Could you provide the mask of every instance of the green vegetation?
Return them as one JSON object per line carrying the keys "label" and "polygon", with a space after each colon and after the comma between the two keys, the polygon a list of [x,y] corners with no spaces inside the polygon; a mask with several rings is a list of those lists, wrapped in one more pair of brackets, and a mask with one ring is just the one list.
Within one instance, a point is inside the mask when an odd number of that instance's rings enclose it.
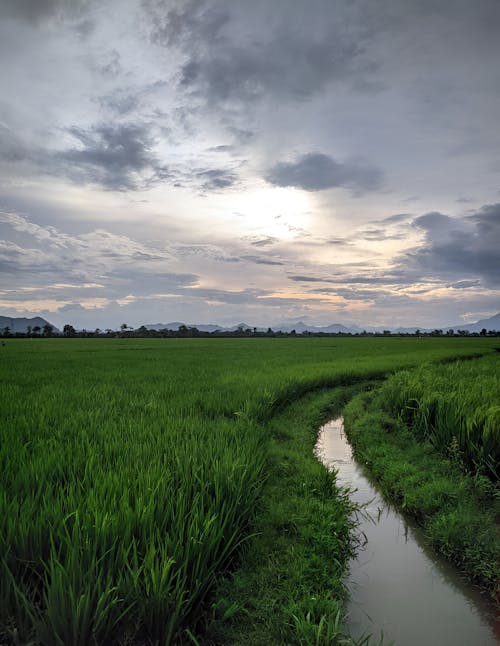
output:
{"label": "green vegetation", "polygon": [[240,564],[236,572],[221,583],[217,592],[213,619],[210,624],[206,643],[252,646],[299,644],[308,645],[353,644],[343,627],[343,604],[346,595],[342,582],[346,564],[356,546],[355,525],[347,492],[336,488],[334,473],[326,471],[312,453],[319,426],[328,419],[339,414],[342,407],[364,384],[307,394],[277,415],[266,425],[268,477],[264,486],[261,505],[255,524],[255,533],[245,546]]}
{"label": "green vegetation", "polygon": [[366,464],[386,494],[423,526],[430,543],[440,552],[453,561],[470,577],[496,597],[500,591],[500,540],[497,521],[500,516],[500,491],[496,474],[498,470],[499,429],[498,418],[500,356],[496,355],[472,361],[461,361],[443,366],[429,365],[394,375],[375,391],[353,398],[344,411],[346,431],[359,460]]}
{"label": "green vegetation", "polygon": [[475,361],[458,361],[447,365],[422,366],[417,370],[400,372],[385,383],[381,391],[381,398],[384,410],[404,421],[421,439],[427,439],[443,453],[457,461],[465,468],[475,473],[487,475],[496,480],[500,474],[500,356],[494,355]]}
{"label": "green vegetation", "polygon": [[[326,338],[304,339],[264,339],[94,339],[31,339],[8,341],[0,356],[0,640],[10,643],[79,644],[145,643],[160,644],[188,642],[207,628],[204,620],[211,605],[218,608],[213,592],[223,573],[238,566],[242,546],[262,522],[263,487],[270,488],[280,475],[267,421],[306,391],[352,384],[418,365],[423,361],[491,351],[496,339]],[[320,631],[333,630],[331,617],[341,595],[336,582],[331,581],[332,602],[317,620],[316,610],[299,605],[291,610],[297,636],[322,621]],[[297,471],[289,476],[298,483],[306,481],[307,461],[297,461]],[[349,550],[342,540],[336,547],[341,571]],[[313,552],[298,550],[303,557],[305,573]],[[342,495],[336,513],[342,519]],[[334,549],[327,540],[324,549]]]}

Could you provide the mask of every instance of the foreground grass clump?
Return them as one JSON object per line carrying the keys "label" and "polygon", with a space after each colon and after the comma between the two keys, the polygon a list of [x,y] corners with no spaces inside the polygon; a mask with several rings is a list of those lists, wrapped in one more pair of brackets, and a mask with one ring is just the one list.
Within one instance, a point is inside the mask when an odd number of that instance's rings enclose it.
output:
{"label": "foreground grass clump", "polygon": [[469,471],[488,476],[497,482],[500,476],[500,355],[496,354],[473,361],[460,361],[444,365],[425,365],[416,370],[399,372],[385,383],[381,391],[381,398],[384,410],[401,419],[421,438],[428,440],[442,452],[460,463]]}
{"label": "foreground grass clump", "polygon": [[384,384],[375,391],[354,398],[344,410],[345,427],[358,459],[367,466],[387,496],[405,511],[415,517],[424,530],[431,546],[459,566],[466,575],[488,591],[495,599],[500,591],[500,538],[496,521],[499,513],[497,485],[483,476],[466,473],[452,456],[448,457],[439,454],[430,441],[419,436],[401,420],[387,413],[387,391]]}
{"label": "foreground grass clump", "polygon": [[[186,642],[206,624],[200,623],[208,597],[223,572],[234,566],[241,544],[253,530],[267,469],[269,437],[262,424],[300,395],[317,388],[344,385],[418,364],[422,361],[491,351],[492,339],[331,339],[104,340],[23,340],[8,342],[0,356],[0,641],[8,643],[83,644],[141,643],[162,644]],[[300,470],[293,475],[301,483]]]}

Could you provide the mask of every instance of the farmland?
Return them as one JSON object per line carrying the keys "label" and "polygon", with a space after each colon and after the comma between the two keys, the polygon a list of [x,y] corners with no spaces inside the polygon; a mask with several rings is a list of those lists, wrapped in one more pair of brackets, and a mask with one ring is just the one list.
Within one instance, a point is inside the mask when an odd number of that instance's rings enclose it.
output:
{"label": "farmland", "polygon": [[469,578],[473,579],[494,597],[500,593],[500,543],[497,523],[500,516],[500,502],[498,484],[500,448],[500,358],[497,354],[471,360],[460,360],[442,365],[423,365],[415,370],[398,372],[387,379],[376,391],[355,397],[345,409],[348,434],[360,460],[368,465],[385,493],[419,521],[434,548],[456,563]]}
{"label": "farmland", "polygon": [[[14,340],[1,349],[0,506],[0,637],[9,643],[33,641],[46,644],[171,643],[188,642],[207,628],[207,609],[218,606],[214,595],[223,573],[238,566],[238,557],[262,510],[262,488],[280,473],[272,467],[277,455],[270,450],[270,425],[275,415],[309,391],[347,387],[429,362],[493,352],[497,339],[334,338],[307,339],[73,339]],[[345,506],[335,521],[347,541],[349,508]],[[304,453],[292,476],[302,483],[306,463],[314,458]],[[281,462],[288,460],[286,433],[280,442]],[[350,550],[337,544],[339,562],[344,564]],[[341,508],[343,501],[332,496],[334,506]],[[458,437],[460,454],[465,450]]]}

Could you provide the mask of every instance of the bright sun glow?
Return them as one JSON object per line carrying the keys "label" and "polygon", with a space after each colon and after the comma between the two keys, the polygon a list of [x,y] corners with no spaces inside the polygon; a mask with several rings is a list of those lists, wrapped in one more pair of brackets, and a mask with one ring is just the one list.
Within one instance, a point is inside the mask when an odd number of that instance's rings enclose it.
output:
{"label": "bright sun glow", "polygon": [[240,216],[245,229],[284,239],[294,238],[298,229],[307,227],[310,216],[310,201],[308,195],[303,191],[291,188],[264,187],[246,191],[237,196],[231,196],[231,205],[233,212]]}

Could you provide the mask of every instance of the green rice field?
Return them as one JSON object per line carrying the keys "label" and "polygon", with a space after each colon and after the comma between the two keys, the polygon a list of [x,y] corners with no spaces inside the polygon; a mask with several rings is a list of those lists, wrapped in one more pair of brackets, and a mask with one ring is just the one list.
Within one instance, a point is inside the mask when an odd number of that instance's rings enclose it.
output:
{"label": "green rice field", "polygon": [[500,473],[500,364],[498,356],[489,356],[473,361],[459,361],[445,365],[423,366],[416,370],[400,372],[389,379],[381,388],[381,399],[384,403],[384,408],[392,414],[400,417],[422,438],[429,439],[440,451],[453,457],[469,470],[489,476],[497,480]]}
{"label": "green rice field", "polygon": [[[220,577],[238,567],[238,556],[255,526],[269,462],[267,425],[272,416],[309,391],[345,387],[431,362],[444,362],[460,356],[489,355],[485,360],[441,365],[393,376],[385,386],[390,410],[407,413],[423,432],[435,434],[446,447],[455,442],[464,459],[487,470],[498,466],[498,388],[498,339],[490,338],[330,338],[236,339],[28,339],[8,341],[0,353],[0,644],[153,644],[200,643]],[[450,394],[445,386],[451,378],[456,387]]]}

